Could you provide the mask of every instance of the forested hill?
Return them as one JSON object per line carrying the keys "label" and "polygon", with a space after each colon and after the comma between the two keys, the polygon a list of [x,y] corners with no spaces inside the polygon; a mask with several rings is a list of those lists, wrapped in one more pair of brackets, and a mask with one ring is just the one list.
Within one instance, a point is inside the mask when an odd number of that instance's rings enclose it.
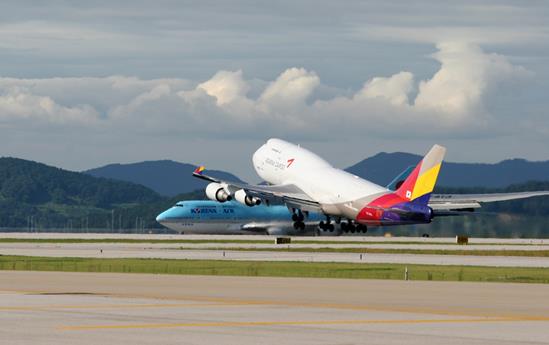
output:
{"label": "forested hill", "polygon": [[[169,160],[160,160],[158,161],[146,161],[137,163],[125,164],[112,164],[86,171],[84,173],[97,177],[103,177],[140,184],[149,188],[164,196],[174,196],[182,193],[186,193],[205,188],[208,183],[192,176],[192,172],[196,169],[196,165],[181,163]],[[242,182],[239,178],[232,174],[226,172],[214,170],[208,170],[208,175],[224,180],[238,182]]]}
{"label": "forested hill", "polygon": [[102,208],[109,208],[115,205],[154,202],[161,198],[158,194],[145,187],[131,183],[103,178],[98,178],[77,172],[73,172],[31,161],[14,158],[0,158],[0,199],[4,201],[25,203],[36,205],[51,203],[73,205],[90,206]]}
{"label": "forested hill", "polygon": [[165,199],[153,191],[143,186],[126,182],[94,177],[81,173],[68,171],[32,161],[14,158],[0,158],[0,227],[21,227],[32,226],[36,228],[45,228],[81,225],[85,221],[87,227],[109,228],[113,209],[126,209],[145,204],[155,204]]}

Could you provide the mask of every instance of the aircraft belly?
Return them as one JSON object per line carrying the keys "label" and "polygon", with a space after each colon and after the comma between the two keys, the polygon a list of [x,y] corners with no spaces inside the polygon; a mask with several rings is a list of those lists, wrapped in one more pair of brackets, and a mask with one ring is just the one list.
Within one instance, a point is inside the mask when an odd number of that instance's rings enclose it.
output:
{"label": "aircraft belly", "polygon": [[242,234],[246,233],[240,229],[240,223],[236,223],[229,221],[219,221],[211,222],[201,221],[199,222],[171,222],[163,225],[175,231],[186,234]]}

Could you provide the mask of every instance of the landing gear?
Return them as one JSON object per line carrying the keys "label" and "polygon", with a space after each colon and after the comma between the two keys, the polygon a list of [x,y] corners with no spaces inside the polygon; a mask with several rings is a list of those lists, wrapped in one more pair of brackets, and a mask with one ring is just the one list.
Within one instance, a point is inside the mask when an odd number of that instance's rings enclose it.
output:
{"label": "landing gear", "polygon": [[342,232],[347,233],[366,233],[367,231],[367,226],[362,224],[355,224],[351,221],[347,221],[345,222],[341,222],[341,228]]}
{"label": "landing gear", "polygon": [[331,221],[330,217],[327,216],[326,222],[322,221],[320,221],[319,226],[320,229],[324,231],[326,231],[333,232],[335,228]]}
{"label": "landing gear", "polygon": [[292,219],[294,223],[293,224],[294,229],[297,230],[303,230],[305,229],[305,225],[304,221],[305,217],[301,210],[297,210],[293,209]]}
{"label": "landing gear", "polygon": [[356,227],[357,232],[362,233],[366,233],[367,231],[367,226],[362,224],[358,224]]}

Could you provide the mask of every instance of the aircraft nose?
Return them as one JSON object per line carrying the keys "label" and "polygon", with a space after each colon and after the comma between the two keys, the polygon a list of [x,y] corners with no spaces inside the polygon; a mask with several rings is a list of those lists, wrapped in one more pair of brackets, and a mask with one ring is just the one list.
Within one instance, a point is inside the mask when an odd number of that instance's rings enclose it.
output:
{"label": "aircraft nose", "polygon": [[166,211],[163,212],[156,217],[156,221],[159,223],[161,223],[166,220]]}

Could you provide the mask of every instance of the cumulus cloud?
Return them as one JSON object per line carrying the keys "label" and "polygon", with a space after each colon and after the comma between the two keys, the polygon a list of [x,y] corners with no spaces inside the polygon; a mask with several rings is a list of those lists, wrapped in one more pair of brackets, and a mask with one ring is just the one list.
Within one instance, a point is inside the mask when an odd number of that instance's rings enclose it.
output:
{"label": "cumulus cloud", "polygon": [[239,70],[234,72],[228,71],[219,71],[209,80],[198,85],[197,89],[202,89],[209,95],[216,98],[217,105],[222,106],[225,104],[233,102],[238,99],[244,98],[249,90],[249,85],[242,79],[242,71]]}
{"label": "cumulus cloud", "polygon": [[514,66],[503,56],[495,54],[486,54],[476,45],[456,42],[438,44],[439,51],[432,56],[441,63],[441,67],[431,79],[419,82],[419,92],[415,100],[415,106],[421,109],[430,110],[459,118],[469,118],[480,117],[486,113],[484,97],[491,89],[496,88],[500,82],[520,78],[528,74],[524,68]]}
{"label": "cumulus cloud", "polygon": [[267,109],[273,109],[286,110],[297,107],[303,106],[316,87],[320,84],[320,80],[316,73],[308,71],[302,68],[290,68],[283,72],[276,80],[269,84],[258,100]]}
{"label": "cumulus cloud", "polygon": [[4,90],[0,94],[0,120],[6,123],[13,121],[18,122],[28,120],[37,121],[43,123],[68,124],[89,124],[98,119],[99,115],[97,111],[92,107],[88,105],[68,106],[64,106],[57,103],[49,96],[42,96],[33,94],[23,87],[13,86]]}
{"label": "cumulus cloud", "polygon": [[414,77],[412,73],[408,72],[401,72],[387,78],[383,77],[374,77],[365,84],[363,89],[358,92],[355,96],[357,98],[380,98],[389,102],[394,105],[404,105],[409,103],[408,95],[414,89]]}
{"label": "cumulus cloud", "polygon": [[31,119],[55,125],[66,123],[80,123],[86,126],[102,126],[106,128],[154,132],[163,131],[195,136],[211,134],[242,137],[243,134],[262,137],[274,135],[296,135],[309,138],[320,138],[333,135],[334,129],[346,136],[378,135],[400,133],[414,133],[419,136],[437,129],[455,135],[490,124],[498,115],[491,112],[490,95],[502,84],[520,79],[529,74],[525,69],[513,65],[502,55],[486,53],[477,45],[457,42],[448,42],[437,45],[438,51],[431,56],[441,65],[431,78],[418,81],[411,71],[402,71],[386,77],[373,77],[366,81],[362,88],[350,94],[346,89],[331,98],[314,98],[315,90],[321,86],[320,78],[315,72],[300,68],[290,68],[284,71],[273,81],[264,83],[264,88],[253,97],[249,96],[252,82],[245,79],[241,70],[216,72],[209,80],[197,83],[182,79],[160,79],[144,80],[132,77],[28,79],[0,78],[0,118],[6,123],[20,119]]}

